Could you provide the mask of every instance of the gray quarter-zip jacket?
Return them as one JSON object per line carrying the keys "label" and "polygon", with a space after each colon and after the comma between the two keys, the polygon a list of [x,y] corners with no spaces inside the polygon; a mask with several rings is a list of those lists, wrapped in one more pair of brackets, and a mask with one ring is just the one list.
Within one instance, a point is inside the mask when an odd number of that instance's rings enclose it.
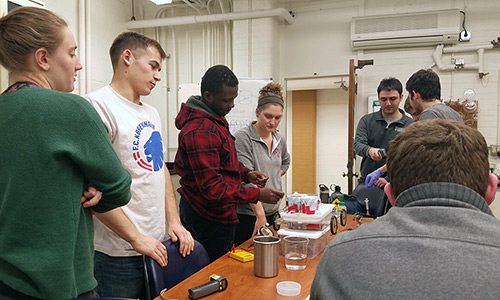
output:
{"label": "gray quarter-zip jacket", "polygon": [[[238,160],[245,166],[251,170],[256,171],[260,171],[266,173],[269,177],[265,187],[282,190],[282,183],[280,174],[280,170],[287,171],[290,164],[290,156],[287,150],[286,142],[282,135],[277,130],[273,132],[273,148],[270,156],[267,146],[258,133],[253,125],[254,123],[236,132],[234,135],[236,139],[235,144],[238,156]],[[239,204],[237,207],[237,214],[255,215],[249,204]],[[281,201],[276,204],[272,204],[262,203],[265,211],[266,215],[270,215],[277,211]]]}

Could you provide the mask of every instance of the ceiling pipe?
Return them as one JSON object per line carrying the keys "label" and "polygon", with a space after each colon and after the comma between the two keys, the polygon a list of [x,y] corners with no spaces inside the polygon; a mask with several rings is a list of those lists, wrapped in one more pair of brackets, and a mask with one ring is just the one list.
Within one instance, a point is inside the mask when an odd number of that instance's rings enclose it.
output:
{"label": "ceiling pipe", "polygon": [[[445,53],[444,49],[446,49],[442,44],[437,46],[432,56],[437,67],[441,71],[465,70],[478,70],[479,76],[480,79],[486,74],[483,72],[484,54],[485,49],[480,47],[474,48],[469,48],[468,51],[472,51],[477,49],[478,59],[478,63],[469,63],[459,66],[455,64],[444,64],[442,61],[442,54]],[[487,49],[492,49],[494,48],[487,45]],[[446,51],[446,53],[454,53],[450,51]],[[461,52],[466,52],[465,50]]]}
{"label": "ceiling pipe", "polygon": [[218,14],[208,15],[186,16],[167,18],[144,20],[140,20],[130,21],[126,23],[127,29],[137,29],[157,27],[192,24],[210,22],[234,20],[253,19],[273,17],[280,17],[290,24],[294,24],[294,17],[289,11],[284,8],[274,8],[276,9],[264,10],[257,10],[245,12],[237,12]]}
{"label": "ceiling pipe", "polygon": [[491,49],[495,48],[493,44],[487,44],[485,45],[466,46],[462,47],[447,47],[442,49],[442,53],[449,53],[468,52],[473,52],[482,49],[486,50],[487,49]]}

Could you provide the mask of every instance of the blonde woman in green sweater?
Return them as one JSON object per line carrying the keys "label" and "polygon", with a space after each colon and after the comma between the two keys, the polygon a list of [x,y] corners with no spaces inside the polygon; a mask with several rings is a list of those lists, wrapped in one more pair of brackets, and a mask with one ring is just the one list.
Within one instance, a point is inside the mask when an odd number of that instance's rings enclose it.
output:
{"label": "blonde woman in green sweater", "polygon": [[[0,161],[0,299],[62,299],[95,296],[96,281],[93,276],[93,234],[92,211],[105,212],[126,204],[130,198],[131,176],[122,166],[109,140],[106,129],[98,114],[85,99],[70,93],[73,89],[76,74],[82,67],[76,55],[76,45],[73,35],[64,20],[48,10],[30,7],[15,8],[0,20],[0,62],[9,72],[12,85],[0,95]],[[89,187],[89,181],[95,185]]]}

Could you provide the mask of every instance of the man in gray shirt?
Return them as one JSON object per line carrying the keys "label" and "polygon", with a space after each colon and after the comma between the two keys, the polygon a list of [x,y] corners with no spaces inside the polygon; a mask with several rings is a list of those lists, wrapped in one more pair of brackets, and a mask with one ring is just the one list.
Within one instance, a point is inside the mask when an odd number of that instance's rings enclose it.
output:
{"label": "man in gray shirt", "polygon": [[496,219],[488,206],[492,203],[497,187],[497,176],[489,173],[488,146],[480,132],[458,121],[435,119],[415,123],[409,126],[390,143],[387,159],[388,174],[392,180],[384,188],[393,206],[386,215],[354,230],[341,233],[327,247],[318,265],[311,289],[311,300],[326,299],[498,299],[500,292],[500,234],[500,221]]}
{"label": "man in gray shirt", "polygon": [[441,102],[441,89],[439,76],[430,69],[421,69],[412,75],[406,83],[406,88],[409,93],[411,106],[416,109],[416,114],[420,114],[419,120],[437,119],[435,118],[463,121],[461,115],[451,108]]}
{"label": "man in gray shirt", "polygon": [[[381,108],[380,110],[363,116],[358,123],[354,141],[354,147],[355,153],[363,158],[361,164],[360,169],[361,177],[359,181],[363,182],[368,174],[385,164],[385,157],[383,154],[390,140],[397,136],[403,129],[412,123],[412,119],[405,115],[404,111],[398,107],[403,98],[403,87],[399,79],[392,78],[384,78],[380,83],[377,89],[378,97]],[[383,188],[387,181],[385,178],[380,178],[374,182],[379,188]]]}

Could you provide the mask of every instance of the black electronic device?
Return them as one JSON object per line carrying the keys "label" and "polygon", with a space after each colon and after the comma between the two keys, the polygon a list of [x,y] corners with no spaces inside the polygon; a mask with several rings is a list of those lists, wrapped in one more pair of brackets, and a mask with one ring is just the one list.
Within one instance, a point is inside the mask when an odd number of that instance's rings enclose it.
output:
{"label": "black electronic device", "polygon": [[228,284],[227,279],[223,277],[218,275],[212,274],[210,277],[210,281],[204,284],[195,287],[188,290],[190,300],[191,299],[198,299],[206,296],[213,293],[222,291],[226,289]]}
{"label": "black electronic device", "polygon": [[386,149],[379,149],[378,152],[381,158],[382,159],[386,159],[387,154]]}

